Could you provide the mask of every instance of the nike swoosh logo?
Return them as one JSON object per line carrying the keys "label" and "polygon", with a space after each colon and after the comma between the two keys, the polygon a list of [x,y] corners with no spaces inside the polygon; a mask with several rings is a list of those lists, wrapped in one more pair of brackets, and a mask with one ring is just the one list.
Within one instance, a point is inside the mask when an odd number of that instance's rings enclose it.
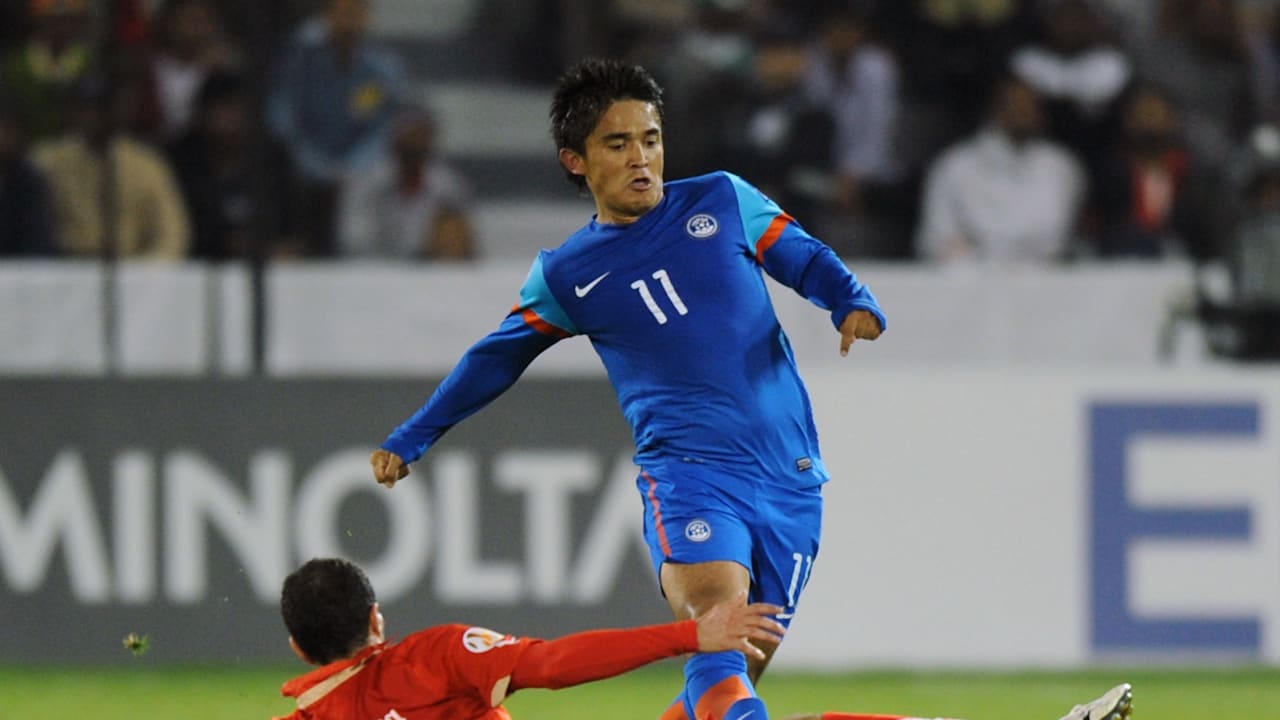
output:
{"label": "nike swoosh logo", "polygon": [[602,281],[610,274],[610,272],[606,272],[584,286],[574,286],[575,293],[578,298],[583,298],[589,293]]}
{"label": "nike swoosh logo", "polygon": [[755,714],[757,712],[754,710],[752,710],[740,716],[735,720],[744,720],[749,717]]}

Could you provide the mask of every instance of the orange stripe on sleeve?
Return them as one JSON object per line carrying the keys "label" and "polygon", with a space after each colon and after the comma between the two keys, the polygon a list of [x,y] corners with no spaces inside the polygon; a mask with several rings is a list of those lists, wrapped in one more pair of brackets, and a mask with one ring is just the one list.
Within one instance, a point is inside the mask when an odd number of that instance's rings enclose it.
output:
{"label": "orange stripe on sleeve", "polygon": [[781,235],[787,224],[795,221],[792,217],[785,213],[781,213],[774,218],[757,244],[756,253],[756,258],[759,263],[763,264],[763,254],[777,242]]}
{"label": "orange stripe on sleeve", "polygon": [[665,557],[671,557],[671,551],[664,525],[660,508],[660,504],[656,496],[656,481],[646,472],[642,471],[642,475],[649,483],[648,497],[652,506],[655,521],[655,525],[663,552]]}
{"label": "orange stripe on sleeve", "polygon": [[[525,322],[540,332],[544,334],[562,338],[566,338],[571,335],[564,330],[547,322],[542,318],[531,308],[525,308],[522,312],[522,317]],[[515,312],[521,308],[517,304],[512,311]]]}

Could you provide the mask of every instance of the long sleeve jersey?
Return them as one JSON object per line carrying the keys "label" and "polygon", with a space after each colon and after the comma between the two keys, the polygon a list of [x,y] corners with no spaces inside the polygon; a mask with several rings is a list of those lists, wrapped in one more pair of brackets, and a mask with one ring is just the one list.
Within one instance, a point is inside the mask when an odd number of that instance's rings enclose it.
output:
{"label": "long sleeve jersey", "polygon": [[756,188],[732,174],[721,172],[667,183],[659,205],[629,225],[591,222],[554,250],[542,251],[532,265],[516,305],[498,328],[468,351],[423,408],[393,432],[382,447],[411,462],[421,457],[451,426],[474,413],[509,387],[537,355],[564,337],[587,335],[605,366],[635,440],[637,465],[652,467],[675,462],[707,463],[781,485],[810,486],[826,481],[810,402],[766,287],[764,272],[830,312],[835,327],[853,310],[871,311],[884,329],[887,323],[876,299],[835,254]]}
{"label": "long sleeve jersey", "polygon": [[551,640],[505,635],[484,628],[457,624],[437,626],[412,634],[400,643],[372,645],[351,658],[334,662],[287,682],[282,689],[283,695],[297,699],[297,709],[283,720],[511,720],[503,702],[509,693],[524,688],[562,688],[611,677],[661,659],[698,650],[697,622],[688,620],[668,624],[626,629],[586,631]]}

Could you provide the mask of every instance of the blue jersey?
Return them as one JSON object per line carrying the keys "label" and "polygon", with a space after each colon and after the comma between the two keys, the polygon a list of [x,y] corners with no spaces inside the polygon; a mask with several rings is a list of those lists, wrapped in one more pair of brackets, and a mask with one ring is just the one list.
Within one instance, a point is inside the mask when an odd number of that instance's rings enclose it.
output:
{"label": "blue jersey", "polygon": [[809,401],[786,336],[777,319],[765,283],[764,272],[830,312],[835,327],[853,310],[868,310],[887,325],[875,297],[828,247],[813,237],[760,191],[732,174],[723,172],[667,183],[660,204],[631,224],[589,223],[555,250],[541,252],[531,268],[517,304],[499,328],[470,349],[421,410],[393,432],[383,446],[409,462],[418,459],[448,428],[484,406],[511,385],[536,356],[561,338],[586,334],[604,364],[634,435],[637,464],[649,468],[676,462],[706,464],[786,486],[813,486],[826,480]]}

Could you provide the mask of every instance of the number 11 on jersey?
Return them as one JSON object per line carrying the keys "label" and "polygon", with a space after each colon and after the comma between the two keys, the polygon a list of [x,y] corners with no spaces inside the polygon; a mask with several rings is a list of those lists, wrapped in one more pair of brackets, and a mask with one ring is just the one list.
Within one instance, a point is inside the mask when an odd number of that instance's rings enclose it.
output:
{"label": "number 11 on jersey", "polygon": [[[659,281],[670,303],[677,313],[682,316],[688,314],[688,309],[674,287],[668,273],[665,269],[659,269],[652,274],[653,278]],[[646,281],[642,279],[634,282],[630,285],[631,288],[637,290],[646,306],[659,324],[667,324],[668,316],[659,305],[650,291]]]}

